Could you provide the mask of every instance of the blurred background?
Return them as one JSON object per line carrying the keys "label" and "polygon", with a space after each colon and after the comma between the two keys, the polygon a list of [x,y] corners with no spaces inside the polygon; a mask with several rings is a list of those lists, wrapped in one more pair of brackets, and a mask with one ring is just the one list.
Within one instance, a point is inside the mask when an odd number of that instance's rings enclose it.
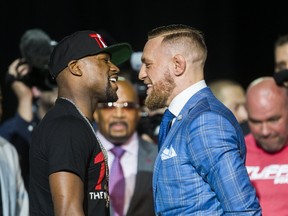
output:
{"label": "blurred background", "polygon": [[196,27],[204,32],[208,48],[208,57],[205,71],[206,81],[218,78],[231,78],[240,82],[245,88],[254,79],[260,76],[273,74],[273,50],[274,42],[280,35],[288,33],[287,7],[288,1],[221,1],[195,0],[185,1],[181,0],[175,1],[134,1],[130,3],[123,1],[89,1],[85,0],[79,1],[69,1],[63,0],[53,1],[19,0],[0,3],[1,12],[0,57],[0,79],[4,95],[3,105],[4,113],[3,120],[15,112],[16,107],[14,98],[10,90],[5,87],[4,78],[10,63],[15,59],[20,57],[19,44],[21,36],[29,28],[40,28],[47,32],[53,40],[58,41],[65,36],[75,31],[87,29],[98,30],[109,35],[109,42],[129,42],[132,46],[134,51],[141,51],[146,41],[147,31],[157,26],[174,23],[182,23]]}

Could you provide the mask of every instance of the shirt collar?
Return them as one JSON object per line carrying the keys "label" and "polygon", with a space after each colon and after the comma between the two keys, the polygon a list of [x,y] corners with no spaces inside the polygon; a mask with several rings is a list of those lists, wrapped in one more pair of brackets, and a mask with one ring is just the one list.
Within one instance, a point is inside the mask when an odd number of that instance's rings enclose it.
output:
{"label": "shirt collar", "polygon": [[[138,135],[135,131],[132,136],[124,143],[120,146],[127,152],[129,152],[133,154],[137,154],[139,142],[138,144],[139,137],[138,139]],[[110,142],[109,142],[97,129],[96,134],[101,142],[103,146],[106,150],[106,151],[110,151],[114,146],[114,144]]]}
{"label": "shirt collar", "polygon": [[173,99],[168,108],[175,116],[178,116],[180,112],[184,106],[191,97],[192,96],[199,91],[204,88],[207,87],[205,80],[202,80],[196,83],[184,90]]}

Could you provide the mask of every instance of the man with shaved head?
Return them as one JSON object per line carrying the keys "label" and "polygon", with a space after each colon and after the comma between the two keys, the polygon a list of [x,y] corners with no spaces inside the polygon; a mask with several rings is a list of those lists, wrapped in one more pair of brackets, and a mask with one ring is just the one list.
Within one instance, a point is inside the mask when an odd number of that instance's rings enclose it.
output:
{"label": "man with shaved head", "polygon": [[247,151],[246,166],[251,180],[256,189],[262,208],[263,215],[288,215],[288,210],[286,202],[288,194],[288,136],[288,92],[287,88],[278,86],[273,78],[274,77],[262,77],[253,81],[248,87],[246,95],[246,103],[248,115],[248,121],[251,133],[245,136]]}

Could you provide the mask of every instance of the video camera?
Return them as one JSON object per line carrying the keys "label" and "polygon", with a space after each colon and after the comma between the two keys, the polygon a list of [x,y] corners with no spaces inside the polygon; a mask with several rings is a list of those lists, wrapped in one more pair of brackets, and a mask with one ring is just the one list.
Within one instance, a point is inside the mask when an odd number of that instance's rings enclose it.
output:
{"label": "video camera", "polygon": [[28,87],[36,86],[42,90],[52,90],[56,86],[56,82],[51,76],[49,72],[48,65],[49,59],[53,49],[58,42],[52,40],[43,30],[35,28],[37,29],[30,29],[25,32],[22,36],[20,40],[20,44],[19,46],[21,54],[23,61],[20,61],[16,69],[17,70],[21,64],[29,64],[29,72],[25,76],[19,77],[14,77],[11,75],[7,74],[6,81],[12,83],[15,79],[24,82]]}

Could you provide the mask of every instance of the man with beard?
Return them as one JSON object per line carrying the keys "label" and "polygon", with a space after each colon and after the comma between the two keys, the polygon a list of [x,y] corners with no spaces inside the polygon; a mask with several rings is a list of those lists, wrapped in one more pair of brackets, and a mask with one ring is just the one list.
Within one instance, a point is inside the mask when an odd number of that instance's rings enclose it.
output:
{"label": "man with beard", "polygon": [[117,82],[119,69],[117,66],[129,59],[132,52],[130,44],[124,43],[107,46],[104,39],[95,31],[88,30],[75,32],[61,40],[53,50],[50,58],[49,67],[51,75],[56,80],[58,88],[58,96],[54,107],[50,109],[34,130],[30,150],[30,211],[30,215],[88,215],[109,215],[108,174],[107,153],[98,139],[91,124],[94,111],[98,102],[117,101]]}
{"label": "man with beard", "polygon": [[[94,115],[98,127],[97,134],[108,154],[108,161],[110,173],[110,182],[109,186],[111,202],[111,216],[121,215],[132,216],[154,216],[152,184],[152,178],[154,163],[158,152],[157,150],[157,146],[153,143],[143,140],[136,130],[140,119],[140,113],[139,98],[136,89],[130,81],[118,79],[117,84],[118,88],[117,92],[118,98],[117,102],[99,103]],[[115,180],[117,174],[113,168],[113,164],[117,158],[113,154],[116,148],[120,148],[124,150],[124,153],[121,157],[120,161],[124,175],[125,184],[123,186],[123,190],[120,195],[115,195],[113,187],[113,180]],[[118,209],[116,203],[120,201],[119,207]],[[119,183],[116,187],[120,187]]]}
{"label": "man with beard", "polygon": [[[143,48],[142,65],[138,77],[147,85],[147,96],[144,103],[150,110],[166,107],[175,116],[167,136],[159,136],[160,149],[155,162],[153,178],[153,192],[156,215],[261,215],[261,209],[256,194],[255,189],[251,183],[245,166],[246,150],[244,138],[239,124],[232,112],[215,97],[204,81],[204,67],[207,56],[207,49],[202,32],[189,26],[179,24],[157,27],[148,33],[148,40]],[[159,135],[164,131],[161,122]],[[165,111],[163,119],[168,112]]]}
{"label": "man with beard", "polygon": [[251,180],[256,189],[257,195],[260,201],[264,215],[275,215],[275,213],[280,216],[288,215],[288,210],[286,201],[288,194],[288,136],[288,91],[285,87],[277,85],[273,77],[260,77],[252,82],[248,87],[246,97],[247,99],[248,123],[251,133],[245,136],[245,139],[247,147],[247,153],[246,166]]}

